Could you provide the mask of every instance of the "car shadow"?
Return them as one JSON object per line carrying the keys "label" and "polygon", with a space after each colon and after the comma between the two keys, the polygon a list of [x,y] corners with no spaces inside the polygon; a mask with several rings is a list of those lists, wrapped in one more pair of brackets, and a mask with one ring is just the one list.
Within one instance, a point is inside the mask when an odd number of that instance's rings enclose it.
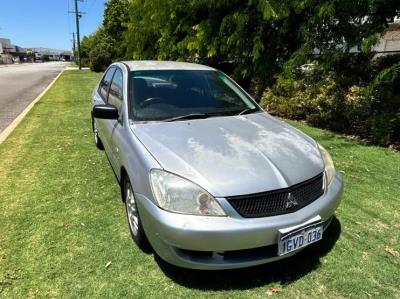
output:
{"label": "car shadow", "polygon": [[263,265],[240,269],[214,271],[185,269],[168,264],[155,254],[155,259],[162,271],[175,282],[181,285],[189,288],[205,290],[230,290],[234,289],[243,290],[266,285],[274,282],[278,282],[282,285],[287,285],[299,279],[317,268],[321,265],[321,260],[326,254],[330,252],[336,242],[339,238],[341,233],[341,225],[338,219],[334,217],[329,227],[324,233],[323,241],[312,245],[306,248],[297,254],[286,259]]}

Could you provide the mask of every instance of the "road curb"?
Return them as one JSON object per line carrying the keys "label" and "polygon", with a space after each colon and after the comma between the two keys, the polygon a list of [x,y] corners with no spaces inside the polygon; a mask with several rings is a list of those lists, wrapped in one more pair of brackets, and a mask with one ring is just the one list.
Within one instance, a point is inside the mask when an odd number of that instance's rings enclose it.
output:
{"label": "road curb", "polygon": [[24,118],[26,115],[33,107],[44,95],[54,84],[58,79],[64,72],[66,69],[65,67],[53,80],[29,105],[12,121],[12,123],[7,126],[4,131],[0,133],[0,146],[14,130],[20,123]]}

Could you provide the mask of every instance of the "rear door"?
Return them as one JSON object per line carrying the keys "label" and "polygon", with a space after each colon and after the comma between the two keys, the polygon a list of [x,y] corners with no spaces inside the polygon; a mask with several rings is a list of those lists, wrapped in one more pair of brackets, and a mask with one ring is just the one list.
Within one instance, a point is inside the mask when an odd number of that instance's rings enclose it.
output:
{"label": "rear door", "polygon": [[[103,77],[99,85],[98,91],[95,93],[94,100],[94,105],[108,105],[108,100],[109,92],[111,84],[116,68],[111,66],[106,72]],[[106,123],[110,120],[96,118],[95,120],[98,132],[101,140],[107,153],[110,153],[110,146],[108,142],[110,136],[108,136],[109,132],[107,129],[108,124]]]}
{"label": "rear door", "polygon": [[117,108],[119,113],[119,118],[116,120],[107,120],[106,122],[105,129],[108,140],[107,141],[110,147],[109,156],[110,161],[116,173],[120,167],[121,162],[120,161],[119,145],[120,141],[115,137],[122,136],[121,132],[123,129],[123,121],[122,119],[123,115],[122,111],[123,95],[123,74],[122,70],[117,66],[109,89],[108,100],[108,104],[113,106]]}

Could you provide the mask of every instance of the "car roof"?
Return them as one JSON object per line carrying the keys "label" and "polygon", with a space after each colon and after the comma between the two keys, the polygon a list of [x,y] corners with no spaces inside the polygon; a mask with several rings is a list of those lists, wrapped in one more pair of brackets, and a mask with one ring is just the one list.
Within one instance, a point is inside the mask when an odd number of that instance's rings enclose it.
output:
{"label": "car roof", "polygon": [[165,61],[145,60],[139,60],[135,61],[120,61],[127,65],[131,71],[148,70],[215,70],[215,69],[207,66],[193,63],[182,62],[170,61]]}

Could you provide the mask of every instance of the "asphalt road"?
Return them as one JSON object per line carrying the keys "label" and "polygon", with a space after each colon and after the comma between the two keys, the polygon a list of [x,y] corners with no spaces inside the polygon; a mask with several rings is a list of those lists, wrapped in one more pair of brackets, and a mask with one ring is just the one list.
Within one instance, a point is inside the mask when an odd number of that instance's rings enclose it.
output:
{"label": "asphalt road", "polygon": [[46,63],[24,64],[17,65],[0,66],[0,134],[38,95],[39,95],[64,68],[68,66],[69,63],[61,62],[50,62]]}

